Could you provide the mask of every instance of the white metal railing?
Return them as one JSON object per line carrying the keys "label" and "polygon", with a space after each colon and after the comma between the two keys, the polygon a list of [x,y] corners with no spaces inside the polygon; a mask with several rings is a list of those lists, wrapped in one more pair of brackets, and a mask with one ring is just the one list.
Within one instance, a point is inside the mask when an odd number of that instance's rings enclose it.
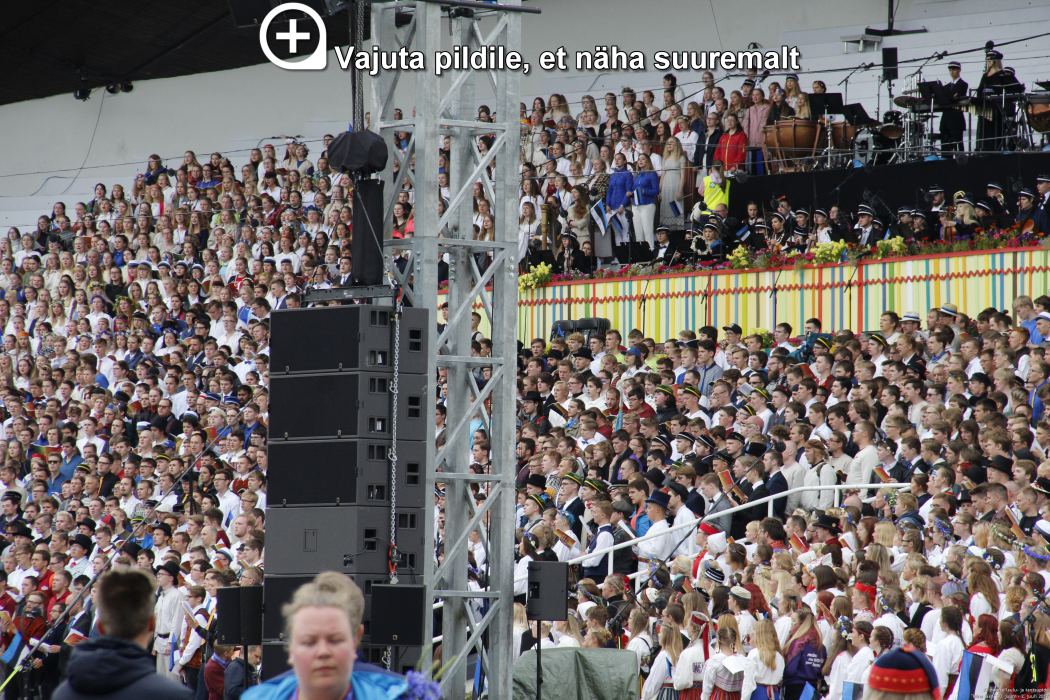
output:
{"label": "white metal railing", "polygon": [[[720,518],[750,509],[756,506],[766,504],[768,517],[773,515],[774,501],[795,494],[805,492],[833,490],[835,494],[835,506],[839,501],[839,494],[844,491],[855,491],[863,489],[878,489],[882,488],[901,489],[910,487],[910,483],[893,482],[860,486],[853,484],[843,484],[817,487],[809,486],[798,487],[724,510],[717,512],[713,516],[707,515],[700,519],[674,526],[660,532],[641,536],[607,547],[601,548],[569,560],[568,564],[580,564],[583,560],[633,546],[643,541],[675,533],[697,528],[700,523],[715,518]],[[608,556],[607,560],[609,576],[613,574],[613,556]],[[630,578],[637,578],[641,572],[635,572]]]}

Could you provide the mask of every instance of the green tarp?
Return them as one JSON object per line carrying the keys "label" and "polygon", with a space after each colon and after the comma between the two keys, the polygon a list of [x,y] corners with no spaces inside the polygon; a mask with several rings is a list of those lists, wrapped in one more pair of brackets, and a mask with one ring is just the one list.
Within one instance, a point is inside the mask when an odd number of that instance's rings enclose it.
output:
{"label": "green tarp", "polygon": [[[636,652],[616,649],[546,648],[541,652],[542,684],[542,700],[636,700],[639,696],[639,662]],[[530,650],[521,656],[515,664],[513,671],[513,700],[536,700],[536,651]]]}

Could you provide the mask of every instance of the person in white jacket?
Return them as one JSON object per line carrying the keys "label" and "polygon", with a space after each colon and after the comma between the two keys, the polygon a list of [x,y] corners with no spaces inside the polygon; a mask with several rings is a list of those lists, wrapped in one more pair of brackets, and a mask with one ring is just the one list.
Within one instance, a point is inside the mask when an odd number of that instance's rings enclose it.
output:
{"label": "person in white jacket", "polygon": [[836,470],[826,462],[827,449],[823,441],[815,439],[808,441],[805,445],[805,455],[809,465],[803,477],[803,485],[809,489],[801,494],[801,507],[808,511],[824,511],[834,506],[835,490],[816,491],[815,486],[834,486],[837,482]]}
{"label": "person in white jacket", "polygon": [[650,566],[655,566],[669,558],[676,544],[675,535],[668,532],[670,526],[667,520],[669,509],[669,494],[660,490],[656,490],[646,500],[646,513],[652,524],[646,534],[646,538],[634,545],[634,549],[639,559],[639,571],[644,572],[649,570]]}

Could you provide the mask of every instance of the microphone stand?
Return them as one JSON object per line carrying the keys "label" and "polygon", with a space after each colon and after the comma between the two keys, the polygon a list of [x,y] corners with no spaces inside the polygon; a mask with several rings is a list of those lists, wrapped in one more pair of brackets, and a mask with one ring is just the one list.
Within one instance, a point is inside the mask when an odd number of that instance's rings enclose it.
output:
{"label": "microphone stand", "polygon": [[844,103],[848,103],[848,89],[849,81],[853,75],[860,71],[870,69],[875,64],[871,63],[861,64],[853,69],[842,79],[836,85],[844,85]]}

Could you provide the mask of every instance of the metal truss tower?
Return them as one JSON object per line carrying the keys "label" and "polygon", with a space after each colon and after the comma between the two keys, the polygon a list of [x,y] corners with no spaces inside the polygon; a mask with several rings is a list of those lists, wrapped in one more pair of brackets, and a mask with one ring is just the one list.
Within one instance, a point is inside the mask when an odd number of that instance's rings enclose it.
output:
{"label": "metal truss tower", "polygon": [[[434,424],[428,428],[426,484],[429,494],[439,482],[447,485],[443,558],[436,564],[427,556],[425,578],[430,603],[441,607],[442,696],[461,700],[479,662],[490,698],[510,698],[513,660],[511,645],[513,602],[517,272],[517,183],[519,176],[519,76],[516,72],[466,71],[435,77],[429,64],[440,47],[444,22],[449,22],[453,43],[476,51],[493,45],[521,51],[521,0],[501,4],[450,2],[376,3],[373,7],[373,36],[383,51],[419,50],[427,57],[429,70],[407,75],[415,81],[414,110],[405,109],[404,118],[394,119],[394,93],[405,72],[381,72],[368,99],[372,124],[388,142],[397,172],[389,167],[385,175],[385,230],[389,229],[394,202],[405,181],[414,187],[415,238],[386,242],[386,255],[408,260],[402,272],[390,265],[411,306],[431,308],[438,319],[438,262],[446,260],[449,268],[447,323],[442,331],[432,328],[429,376],[447,372],[447,424],[443,447],[436,449]],[[496,240],[474,240],[472,188],[479,181],[494,209]],[[488,586],[484,591],[468,585],[468,546],[472,532],[478,532],[488,552]],[[468,469],[473,432],[480,425],[488,431],[492,447],[492,474],[473,474]],[[471,356],[471,313],[476,310],[490,321],[492,357]],[[450,137],[448,204],[439,216],[438,157],[444,137]],[[495,95],[492,123],[477,121],[476,91],[480,82],[488,81]],[[410,133],[409,147],[402,154],[393,142],[397,131]],[[476,144],[478,135],[494,135],[493,145],[482,155]],[[471,486],[480,484],[489,496],[475,508]],[[426,542],[434,542],[434,520],[427,517]],[[431,648],[423,646],[423,668],[430,666]],[[428,617],[425,639],[439,636]],[[485,368],[491,368],[491,376],[479,382]]]}

